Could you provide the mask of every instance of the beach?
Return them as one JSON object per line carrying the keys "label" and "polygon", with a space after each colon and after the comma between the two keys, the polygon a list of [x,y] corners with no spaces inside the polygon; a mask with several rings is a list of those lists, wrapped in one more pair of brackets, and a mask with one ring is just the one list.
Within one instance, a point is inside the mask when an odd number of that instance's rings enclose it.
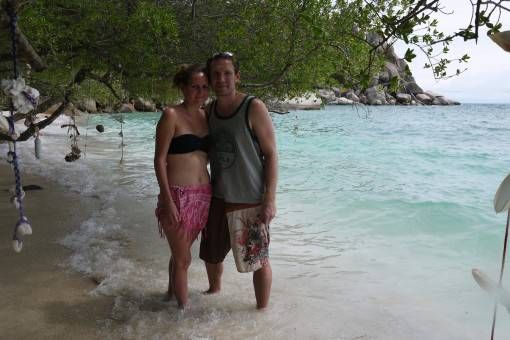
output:
{"label": "beach", "polygon": [[[15,255],[9,243],[16,213],[6,193],[12,179],[8,165],[0,167],[0,214],[8,216],[1,251],[2,300],[8,303],[1,311],[0,338],[58,338],[67,335],[119,339],[352,339],[478,340],[489,335],[493,300],[481,290],[471,276],[471,268],[480,268],[492,278],[498,274],[505,216],[494,214],[491,205],[495,190],[508,171],[507,135],[510,130],[509,106],[462,106],[458,108],[412,107],[407,108],[381,107],[363,111],[345,107],[329,107],[320,111],[296,111],[284,116],[274,115],[280,158],[280,178],[277,195],[278,213],[271,227],[270,258],[274,273],[270,307],[262,313],[256,311],[250,274],[237,274],[231,254],[226,258],[222,292],[213,296],[201,294],[208,286],[203,262],[198,259],[198,241],[193,245],[189,281],[190,308],[181,313],[174,301],[164,302],[169,254],[167,242],[159,237],[153,210],[158,190],[153,168],[154,128],[160,114],[136,113],[123,116],[124,156],[122,163],[119,115],[86,115],[79,119],[81,159],[72,163],[63,161],[69,149],[69,138],[61,127],[70,118],[62,117],[42,132],[42,158],[36,160],[31,141],[20,144],[24,185],[37,184],[44,190],[27,191],[26,203],[34,234],[27,237],[23,252]],[[510,316],[501,310],[495,332],[502,337],[510,332]],[[6,145],[0,145],[0,161],[5,164]],[[96,132],[96,124],[104,125],[105,133]]]}
{"label": "beach", "polygon": [[12,228],[18,219],[17,210],[8,202],[10,195],[8,191],[14,181],[11,166],[1,164],[0,172],[0,211],[2,230],[2,241],[0,245],[0,298],[2,305],[0,312],[0,339],[52,339],[69,338],[71,333],[73,339],[88,339],[99,338],[99,322],[109,318],[113,302],[111,297],[88,294],[97,284],[83,275],[72,271],[65,266],[71,252],[59,243],[64,236],[68,234],[98,206],[97,199],[84,197],[68,190],[58,183],[39,176],[27,175],[23,176],[23,185],[39,185],[43,189],[26,191],[25,207],[26,213],[30,219],[34,235],[25,237],[22,252],[16,254],[11,247]]}

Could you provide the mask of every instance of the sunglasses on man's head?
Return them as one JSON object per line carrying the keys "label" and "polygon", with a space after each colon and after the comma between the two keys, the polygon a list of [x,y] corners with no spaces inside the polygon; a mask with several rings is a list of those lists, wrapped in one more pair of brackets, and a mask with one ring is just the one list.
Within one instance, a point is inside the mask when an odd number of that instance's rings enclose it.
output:
{"label": "sunglasses on man's head", "polygon": [[214,59],[219,58],[233,58],[234,56],[235,55],[231,52],[225,51],[227,52],[220,52],[213,54],[212,58]]}

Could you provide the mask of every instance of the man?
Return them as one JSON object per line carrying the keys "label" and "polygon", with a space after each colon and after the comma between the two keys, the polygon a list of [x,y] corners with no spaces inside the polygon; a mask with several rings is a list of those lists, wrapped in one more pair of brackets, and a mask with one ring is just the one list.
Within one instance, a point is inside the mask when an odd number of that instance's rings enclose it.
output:
{"label": "man", "polygon": [[262,101],[237,91],[236,86],[240,80],[239,66],[232,52],[217,53],[207,61],[207,70],[210,84],[216,95],[216,100],[209,105],[208,110],[209,132],[212,138],[211,159],[211,179],[213,187],[213,197],[205,236],[201,240],[200,257],[205,261],[210,286],[208,293],[218,292],[221,288],[222,262],[232,247],[237,269],[241,272],[253,272],[253,279],[257,308],[262,309],[268,305],[272,280],[272,272],[268,257],[269,235],[269,224],[276,214],[275,195],[277,179],[277,152],[273,125],[267,109]]}

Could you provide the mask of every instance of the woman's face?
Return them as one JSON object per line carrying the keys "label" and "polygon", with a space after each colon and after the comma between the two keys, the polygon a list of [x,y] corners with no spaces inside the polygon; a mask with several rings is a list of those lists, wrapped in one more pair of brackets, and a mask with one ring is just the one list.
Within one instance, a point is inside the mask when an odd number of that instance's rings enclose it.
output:
{"label": "woman's face", "polygon": [[189,103],[199,104],[203,104],[207,99],[209,95],[209,87],[207,77],[204,72],[198,72],[192,74],[189,84],[182,87],[181,91],[182,90],[185,101]]}

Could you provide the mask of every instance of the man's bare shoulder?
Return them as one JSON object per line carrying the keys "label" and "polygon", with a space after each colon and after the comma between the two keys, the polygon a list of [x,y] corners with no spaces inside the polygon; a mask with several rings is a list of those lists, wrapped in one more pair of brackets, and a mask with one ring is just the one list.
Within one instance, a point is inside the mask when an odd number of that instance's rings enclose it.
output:
{"label": "man's bare shoulder", "polygon": [[264,102],[259,98],[255,97],[251,102],[250,111],[256,114],[268,114],[268,110]]}

